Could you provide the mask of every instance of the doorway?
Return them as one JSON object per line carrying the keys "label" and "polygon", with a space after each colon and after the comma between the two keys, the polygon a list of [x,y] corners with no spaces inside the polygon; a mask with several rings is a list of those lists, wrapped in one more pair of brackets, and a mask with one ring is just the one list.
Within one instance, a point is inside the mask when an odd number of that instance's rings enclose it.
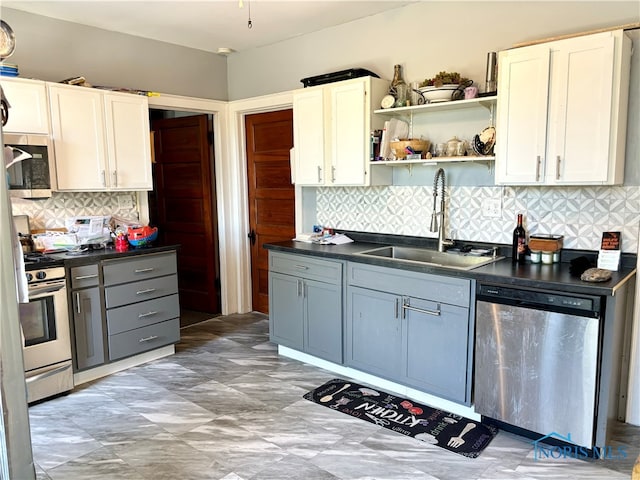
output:
{"label": "doorway", "polygon": [[290,151],[293,146],[293,114],[291,109],[272,112],[253,114],[245,116],[249,220],[249,230],[251,261],[252,310],[268,314],[268,253],[262,246],[263,244],[290,240],[295,237],[295,191],[291,180]]}
{"label": "doorway", "polygon": [[216,202],[212,115],[181,112],[150,110],[154,144],[154,161],[153,168],[154,190],[149,193],[149,214],[151,223],[157,225],[163,242],[169,244],[179,244],[177,268],[181,309],[212,314],[221,313],[218,232]]}

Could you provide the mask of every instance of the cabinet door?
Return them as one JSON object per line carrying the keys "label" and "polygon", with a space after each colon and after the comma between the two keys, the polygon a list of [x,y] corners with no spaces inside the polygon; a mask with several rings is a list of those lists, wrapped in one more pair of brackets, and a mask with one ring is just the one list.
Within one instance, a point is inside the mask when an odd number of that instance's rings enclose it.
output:
{"label": "cabinet door", "polygon": [[293,93],[293,121],[295,182],[300,185],[322,185],[324,181],[325,135],[325,115],[323,87],[316,87]]}
{"label": "cabinet door", "polygon": [[50,131],[49,126],[49,110],[45,82],[31,80],[13,79],[2,78],[2,87],[6,98],[10,105],[8,122],[3,127],[3,131],[7,133],[28,133],[49,135]]}
{"label": "cabinet door", "polygon": [[496,129],[497,133],[496,144],[496,183],[517,184],[530,184],[541,183],[544,178],[544,165],[546,148],[547,110],[550,61],[550,50],[548,46],[540,45],[500,53]]}
{"label": "cabinet door", "polygon": [[606,182],[608,178],[611,123],[614,58],[614,37],[607,34],[589,36],[566,40],[558,43],[558,47],[553,49],[551,62],[552,66],[550,97],[548,152],[546,178],[547,184],[560,183],[579,183]]}
{"label": "cabinet door", "polygon": [[81,370],[103,364],[105,360],[103,326],[99,287],[80,290],[72,291],[73,318],[74,330],[75,364],[77,370]]}
{"label": "cabinet door", "polygon": [[469,327],[469,309],[461,307],[412,298],[405,298],[403,306],[403,321],[405,325],[405,334],[406,382],[411,385],[429,393],[461,403],[469,402],[466,396],[467,388]]}
{"label": "cabinet door", "polygon": [[111,190],[151,190],[152,186],[149,115],[147,98],[138,95],[126,94],[104,94],[104,100],[108,161],[108,183]]}
{"label": "cabinet door", "polygon": [[304,279],[304,301],[306,325],[305,334],[305,352],[327,360],[341,364],[343,360],[342,349],[343,345],[342,324],[342,283],[333,284]]}
{"label": "cabinet door", "polygon": [[400,317],[401,297],[386,293],[355,287],[349,287],[347,291],[347,312],[345,336],[345,364],[379,376],[395,380],[402,380],[402,321]]}
{"label": "cabinet door", "polygon": [[106,153],[102,96],[100,91],[79,87],[50,85],[49,90],[51,113],[51,123],[55,152],[58,190],[95,191],[105,190],[107,186]]}
{"label": "cabinet door", "polygon": [[331,105],[331,172],[328,172],[330,185],[364,185],[366,181],[365,172],[365,162],[369,161],[368,149],[369,135],[367,128],[367,118],[369,112],[366,106],[367,98],[366,93],[365,80],[340,86],[332,87],[330,91]]}
{"label": "cabinet door", "polygon": [[297,277],[275,273],[269,273],[269,323],[270,339],[275,343],[302,351],[304,347],[303,290],[303,281]]}

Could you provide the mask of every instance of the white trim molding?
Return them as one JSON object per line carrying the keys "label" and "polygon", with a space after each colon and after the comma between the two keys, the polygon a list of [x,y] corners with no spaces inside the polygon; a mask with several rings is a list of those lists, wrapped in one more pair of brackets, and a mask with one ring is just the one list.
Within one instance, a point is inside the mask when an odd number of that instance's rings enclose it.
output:
{"label": "white trim molding", "polygon": [[230,154],[230,163],[227,167],[234,180],[230,185],[236,186],[235,205],[225,206],[228,211],[236,212],[236,221],[231,227],[236,231],[233,255],[235,263],[235,278],[228,277],[227,281],[234,282],[237,293],[235,308],[234,312],[245,313],[252,310],[251,271],[251,255],[248,237],[249,218],[248,201],[248,186],[245,125],[245,116],[252,114],[288,109],[292,107],[292,92],[285,92],[279,94],[275,94],[230,102],[228,111],[229,123],[228,135]]}

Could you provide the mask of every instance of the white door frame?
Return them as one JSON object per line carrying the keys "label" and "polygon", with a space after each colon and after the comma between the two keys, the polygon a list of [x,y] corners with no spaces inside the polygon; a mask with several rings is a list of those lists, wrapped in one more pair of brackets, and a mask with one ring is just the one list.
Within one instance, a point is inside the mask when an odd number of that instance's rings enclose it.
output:
{"label": "white door frame", "polygon": [[248,237],[249,227],[248,182],[246,149],[245,116],[251,114],[268,112],[292,108],[292,93],[287,91],[282,93],[229,102],[228,117],[229,121],[228,134],[228,142],[230,150],[228,169],[233,172],[234,183],[230,184],[237,187],[235,198],[237,203],[231,212],[237,212],[237,235],[233,244],[236,263],[235,278],[229,277],[226,281],[235,281],[235,289],[237,293],[235,311],[243,314],[252,310],[251,251]]}
{"label": "white door frame", "polygon": [[[171,95],[163,95],[149,98],[149,108],[213,114],[214,129],[215,175],[218,223],[222,315],[251,312],[252,303],[251,288],[251,262],[249,241],[247,236],[249,223],[247,177],[244,122],[244,117],[248,114],[280,110],[292,107],[292,92],[285,92],[280,94],[276,94],[229,102]],[[141,221],[148,222],[148,201],[145,191],[138,195],[138,202],[140,209]]]}

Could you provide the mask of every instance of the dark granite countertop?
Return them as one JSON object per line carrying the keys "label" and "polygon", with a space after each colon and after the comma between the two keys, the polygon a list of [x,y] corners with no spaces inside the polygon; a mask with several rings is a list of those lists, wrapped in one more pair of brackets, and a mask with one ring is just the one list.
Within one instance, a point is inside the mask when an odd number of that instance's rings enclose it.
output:
{"label": "dark granite countertop", "polygon": [[131,248],[123,252],[116,251],[114,247],[108,247],[98,250],[87,251],[80,254],[74,254],[67,252],[48,254],[52,257],[62,260],[65,266],[70,267],[79,266],[98,262],[106,259],[123,258],[152,253],[158,253],[180,249],[180,245],[157,245],[157,246],[138,248]]}
{"label": "dark granite countertop", "polygon": [[[506,248],[501,249],[500,254],[506,256],[502,260],[470,270],[460,270],[417,263],[403,262],[387,258],[360,255],[361,252],[385,245],[410,245],[412,237],[377,235],[368,236],[352,235],[347,233],[355,242],[341,245],[323,245],[293,241],[282,242],[263,245],[266,249],[283,252],[363,263],[418,272],[452,276],[503,285],[541,289],[583,294],[610,296],[631,277],[635,274],[635,264],[628,260],[617,272],[612,272],[612,277],[608,282],[592,283],[583,281],[569,273],[570,264],[566,262],[551,264],[513,264]],[[434,247],[432,239],[423,239],[421,246]],[[571,258],[571,254],[564,257]]]}

